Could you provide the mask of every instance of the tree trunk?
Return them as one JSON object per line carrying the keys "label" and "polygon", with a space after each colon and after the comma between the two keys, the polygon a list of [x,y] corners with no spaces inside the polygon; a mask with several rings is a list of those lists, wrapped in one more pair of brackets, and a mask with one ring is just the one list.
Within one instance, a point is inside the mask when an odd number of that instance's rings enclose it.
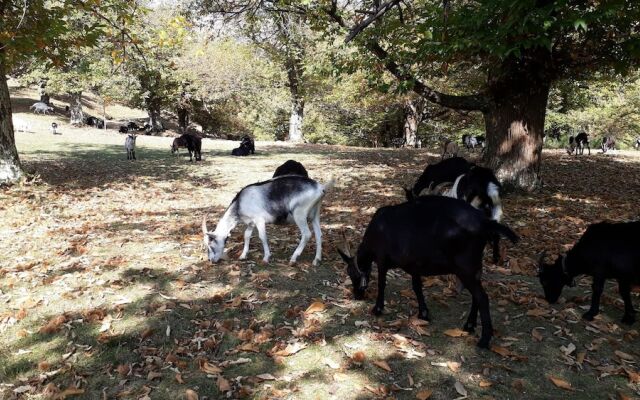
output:
{"label": "tree trunk", "polygon": [[189,113],[187,109],[182,107],[179,107],[177,111],[178,117],[178,121],[180,130],[182,133],[186,133],[188,125],[189,125]]}
{"label": "tree trunk", "polygon": [[0,43],[0,185],[13,183],[21,178],[23,174],[15,144],[10,97],[9,90],[6,79],[4,61],[4,54],[2,50],[2,43]]}
{"label": "tree trunk", "polygon": [[50,97],[46,90],[47,82],[46,80],[42,80],[39,85],[39,90],[40,102],[42,102],[50,106]]}
{"label": "tree trunk", "polygon": [[292,101],[290,119],[289,126],[289,130],[288,141],[293,142],[304,142],[302,128],[304,113],[304,99],[292,97]]}
{"label": "tree trunk", "polygon": [[153,105],[149,105],[148,110],[149,120],[149,124],[153,132],[158,133],[164,131],[164,126],[161,120],[161,112],[159,107]]}
{"label": "tree trunk", "polygon": [[403,133],[405,146],[410,147],[418,147],[418,140],[417,136],[418,128],[422,111],[422,103],[420,99],[413,100],[407,100],[405,104],[404,113]]}
{"label": "tree trunk", "polygon": [[532,63],[528,66],[512,65],[508,73],[489,83],[491,96],[493,100],[484,114],[487,142],[484,161],[487,166],[493,168],[497,177],[505,187],[523,189],[528,191],[539,189],[542,184],[540,171],[543,133],[546,109],[550,87],[550,79],[544,75],[545,67],[537,63]]}
{"label": "tree trunk", "polygon": [[70,102],[70,123],[73,125],[82,125],[84,122],[84,114],[82,108],[82,104],[81,100],[82,96],[82,92],[73,92],[75,93],[70,93],[71,97]]}

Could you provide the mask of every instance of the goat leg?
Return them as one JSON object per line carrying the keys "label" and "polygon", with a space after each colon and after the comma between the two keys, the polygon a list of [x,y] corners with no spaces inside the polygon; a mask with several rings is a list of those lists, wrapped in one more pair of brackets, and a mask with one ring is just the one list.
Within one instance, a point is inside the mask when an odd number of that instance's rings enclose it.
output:
{"label": "goat leg", "polygon": [[294,252],[290,260],[290,264],[295,264],[298,258],[304,249],[308,241],[311,237],[311,232],[308,225],[307,219],[308,211],[299,208],[294,211],[293,217],[296,224],[299,228],[301,233],[301,237],[300,242],[298,246]]}
{"label": "goat leg", "polygon": [[[493,334],[493,329],[490,314],[488,296],[482,287],[480,280],[473,280],[469,282],[465,282],[466,280],[463,281],[469,290],[473,298],[471,311],[465,327],[473,324],[477,318],[476,313],[479,309],[482,328],[481,337],[477,344],[478,347],[485,348],[489,348],[489,343]],[[469,320],[471,320],[471,324],[469,324]],[[475,307],[476,312],[473,311]]]}
{"label": "goat leg", "polygon": [[620,294],[624,302],[625,310],[624,315],[621,321],[622,323],[630,325],[635,322],[635,311],[632,302],[630,293],[631,287],[630,283],[621,279],[618,280],[619,290]]}
{"label": "goat leg", "polygon": [[258,221],[257,223],[256,221],[256,226],[260,240],[262,241],[263,247],[264,252],[263,263],[267,264],[269,263],[270,255],[271,255],[268,243],[268,239],[267,238],[265,222],[263,221]]}
{"label": "goat leg", "polygon": [[592,321],[599,312],[599,306],[600,300],[604,287],[605,279],[598,277],[594,277],[592,287],[593,292],[592,294],[591,307],[587,312],[583,314],[582,318],[588,321]]}
{"label": "goat leg", "polygon": [[249,224],[246,229],[244,235],[244,245],[243,250],[239,258],[241,260],[245,260],[247,257],[249,251],[250,241],[253,232],[254,226],[253,224]]}
{"label": "goat leg", "polygon": [[384,307],[384,293],[386,285],[386,274],[388,269],[383,266],[378,266],[378,291],[377,296],[376,303],[372,310],[372,313],[377,316],[381,315],[383,311]]}
{"label": "goat leg", "polygon": [[312,218],[312,225],[315,238],[316,242],[316,252],[315,257],[312,264],[314,266],[318,266],[321,260],[322,256],[322,236],[320,222],[320,203],[314,209]]}
{"label": "goat leg", "polygon": [[419,307],[418,316],[419,319],[430,320],[429,311],[427,307],[422,289],[422,280],[420,275],[412,275],[412,287],[416,295]]}

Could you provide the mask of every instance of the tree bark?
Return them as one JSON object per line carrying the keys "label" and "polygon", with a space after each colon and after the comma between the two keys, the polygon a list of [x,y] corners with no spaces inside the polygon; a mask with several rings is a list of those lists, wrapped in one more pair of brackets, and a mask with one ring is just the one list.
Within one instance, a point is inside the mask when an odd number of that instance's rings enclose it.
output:
{"label": "tree bark", "polygon": [[291,98],[291,109],[289,127],[289,134],[287,140],[291,142],[303,142],[304,140],[302,129],[304,116],[304,108],[305,102],[303,92],[302,82],[303,66],[300,57],[301,49],[293,49],[289,48],[287,51],[286,67]]}
{"label": "tree bark", "polygon": [[71,95],[70,102],[70,123],[73,125],[82,125],[84,122],[84,114],[82,108],[82,92],[75,92],[69,94]]}
{"label": "tree bark", "polygon": [[487,142],[484,161],[487,166],[494,169],[497,177],[505,187],[523,189],[529,191],[539,189],[542,185],[540,170],[545,116],[551,81],[545,73],[546,67],[538,62],[528,62],[525,66],[511,62],[501,76],[495,79],[489,78],[489,84],[492,100],[488,109],[484,113]]}
{"label": "tree bark", "polygon": [[304,99],[292,97],[291,104],[292,102],[291,108],[288,141],[293,142],[299,143],[304,141],[302,129],[303,120],[304,116]]}
{"label": "tree bark", "polygon": [[187,128],[189,124],[189,111],[185,108],[181,107],[177,109],[178,118],[178,122],[180,130],[182,133],[186,133]]}
{"label": "tree bark", "polygon": [[417,135],[422,113],[422,103],[420,99],[413,100],[407,100],[405,104],[404,113],[404,120],[403,129],[405,146],[410,147],[418,147],[418,140]]}
{"label": "tree bark", "polygon": [[153,104],[148,105],[149,124],[151,127],[153,132],[158,133],[164,131],[164,126],[161,120],[161,114],[160,107]]}
{"label": "tree bark", "polygon": [[23,173],[15,144],[15,140],[12,119],[12,112],[8,85],[6,80],[4,54],[2,50],[2,43],[0,43],[0,185],[5,184],[10,184],[19,180],[23,175]]}

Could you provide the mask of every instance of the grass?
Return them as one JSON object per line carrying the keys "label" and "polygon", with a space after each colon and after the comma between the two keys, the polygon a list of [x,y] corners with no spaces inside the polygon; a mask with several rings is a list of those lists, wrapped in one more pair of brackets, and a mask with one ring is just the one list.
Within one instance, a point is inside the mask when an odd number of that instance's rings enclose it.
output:
{"label": "grass", "polygon": [[[542,298],[533,260],[537,251],[559,252],[573,243],[589,223],[608,218],[619,220],[636,218],[640,165],[635,153],[623,152],[614,156],[570,157],[558,152],[544,152],[545,191],[528,195],[512,194],[505,199],[506,223],[519,232],[523,240],[518,246],[507,246],[506,266],[486,263],[485,276],[496,334],[493,342],[525,360],[475,349],[476,337],[448,337],[444,331],[461,327],[470,304],[469,294],[453,295],[448,279],[429,279],[425,292],[434,318],[427,326],[416,326],[411,318],[417,309],[408,278],[398,271],[388,282],[385,314],[379,319],[368,314],[375,295],[375,281],[365,302],[353,302],[342,262],[335,252],[341,228],[356,242],[377,207],[402,201],[401,185],[409,185],[435,155],[425,150],[379,150],[309,145],[291,146],[275,143],[257,143],[257,156],[246,158],[229,157],[233,142],[203,140],[203,163],[194,163],[168,153],[170,138],[140,136],[137,145],[138,162],[127,162],[123,135],[67,128],[58,137],[42,133],[18,133],[17,143],[25,168],[37,177],[31,182],[0,191],[0,390],[9,398],[16,388],[26,388],[19,398],[42,398],[72,388],[82,388],[77,398],[124,398],[183,399],[188,388],[207,398],[221,398],[219,374],[229,383],[231,397],[312,399],[415,398],[420,390],[433,390],[432,399],[459,398],[454,384],[460,382],[470,398],[601,399],[621,393],[638,396],[640,388],[628,378],[640,357],[637,331],[618,324],[623,311],[614,285],[607,285],[602,314],[593,325],[578,318],[589,301],[590,280],[564,292],[561,304],[550,307]],[[205,261],[198,227],[204,213],[215,223],[240,187],[270,177],[276,166],[291,158],[301,161],[319,182],[338,176],[338,186],[325,200],[323,209],[324,257],[320,267],[312,268],[313,242],[307,247],[298,266],[286,265],[299,237],[295,227],[268,227],[273,255],[271,265],[260,266],[261,246],[254,236],[248,262],[232,260],[214,265]],[[227,243],[236,257],[242,245],[242,229],[237,229]],[[291,356],[273,355],[293,342],[307,346]],[[557,388],[547,377],[551,375],[572,383],[573,391]],[[321,313],[305,315],[304,310],[316,300],[327,306]],[[204,361],[222,368],[221,374],[203,371]],[[571,343],[578,348],[566,357],[559,348]],[[531,337],[534,327],[543,335],[540,343]],[[386,361],[392,372],[380,368],[373,361]],[[585,360],[579,367],[575,355],[586,351]],[[614,351],[629,354],[634,360],[623,361]],[[63,322],[50,321],[63,314]]]}

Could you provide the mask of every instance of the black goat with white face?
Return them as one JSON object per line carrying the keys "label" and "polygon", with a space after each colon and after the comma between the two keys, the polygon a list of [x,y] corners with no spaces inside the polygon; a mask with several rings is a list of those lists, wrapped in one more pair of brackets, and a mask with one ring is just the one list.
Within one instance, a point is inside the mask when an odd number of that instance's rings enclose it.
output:
{"label": "black goat with white face", "polygon": [[304,166],[301,163],[294,160],[288,160],[278,167],[273,174],[273,178],[280,176],[289,175],[294,175],[306,177],[308,178],[308,173]]}
{"label": "black goat with white face", "polygon": [[628,324],[635,322],[635,312],[631,300],[630,290],[632,285],[640,285],[640,247],[637,242],[640,235],[640,222],[629,222],[627,223],[601,223],[590,225],[574,247],[565,254],[558,257],[554,264],[544,264],[544,252],[539,256],[539,269],[538,274],[546,299],[551,303],[555,303],[560,296],[564,286],[573,286],[575,277],[581,275],[593,276],[591,307],[582,317],[590,322],[599,312],[600,299],[606,279],[617,279],[620,294],[624,302],[625,310],[622,322]]}
{"label": "black goat with white face", "polygon": [[268,264],[270,257],[270,252],[267,240],[266,224],[274,224],[295,223],[301,231],[301,238],[298,246],[290,259],[290,263],[295,263],[311,237],[311,232],[308,226],[308,219],[312,220],[313,231],[316,241],[316,252],[313,265],[318,265],[321,260],[321,244],[320,211],[321,203],[325,194],[334,184],[333,180],[324,185],[305,177],[289,175],[250,185],[242,189],[233,200],[220,220],[215,230],[211,232],[207,228],[206,221],[203,217],[202,227],[204,242],[207,247],[208,257],[211,262],[217,262],[223,257],[225,244],[230,233],[240,222],[247,225],[244,236],[244,246],[240,259],[245,259],[248,255],[250,239],[255,227],[263,244],[264,253],[263,262]]}
{"label": "black goat with white face", "polygon": [[483,329],[478,346],[487,348],[493,332],[489,309],[489,301],[480,280],[484,247],[492,235],[504,235],[515,243],[519,238],[507,227],[489,219],[464,201],[438,196],[425,196],[411,202],[381,208],[373,215],[355,256],[339,250],[340,255],[347,264],[347,271],[351,279],[355,299],[362,299],[369,282],[373,261],[378,267],[378,293],[376,303],[372,310],[375,315],[380,315],[384,307],[384,292],[386,284],[386,274],[389,269],[399,268],[411,275],[413,288],[419,304],[418,318],[429,320],[429,312],[424,299],[421,277],[448,274],[455,274],[472,294],[472,306],[464,328],[467,332],[473,332],[477,324],[477,315],[479,310]]}

